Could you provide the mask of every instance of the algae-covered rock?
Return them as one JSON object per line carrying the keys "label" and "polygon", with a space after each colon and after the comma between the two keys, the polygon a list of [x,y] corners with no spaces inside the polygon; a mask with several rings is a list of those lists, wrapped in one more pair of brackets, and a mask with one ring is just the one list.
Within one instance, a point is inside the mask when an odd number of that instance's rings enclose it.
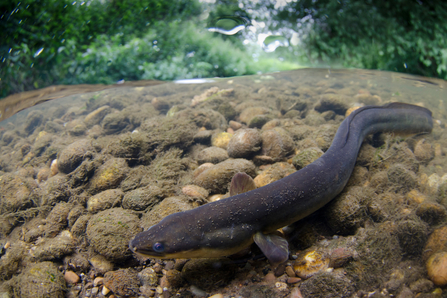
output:
{"label": "algae-covered rock", "polygon": [[98,168],[91,180],[90,185],[91,189],[94,193],[108,189],[115,188],[119,185],[121,181],[125,178],[128,171],[128,167],[126,161],[122,158],[112,158],[107,161],[102,165]]}
{"label": "algae-covered rock", "polygon": [[31,264],[25,268],[24,272],[17,277],[17,282],[14,286],[14,295],[17,297],[28,298],[45,297],[52,298],[65,297],[66,283],[62,274],[54,263],[50,262],[41,262],[39,263]]}
{"label": "algae-covered rock", "polygon": [[26,209],[35,206],[35,201],[37,201],[37,194],[36,196],[37,185],[35,181],[31,179],[12,174],[6,174],[0,177],[0,214],[2,214]]}
{"label": "algae-covered rock", "polygon": [[328,273],[324,272],[313,277],[301,283],[300,288],[301,293],[303,297],[324,298],[333,298],[350,297],[354,293],[355,289],[350,279],[346,277],[342,274],[334,272],[332,273]]}
{"label": "algae-covered rock", "polygon": [[255,174],[255,165],[250,161],[243,159],[231,159],[222,162],[211,167],[205,170],[195,177],[193,183],[202,187],[206,189],[212,193],[225,193],[228,186],[232,178],[236,173],[240,172],[244,172],[253,177]]}
{"label": "algae-covered rock", "polygon": [[89,262],[93,267],[96,272],[100,274],[104,274],[109,271],[112,271],[114,267],[114,264],[101,255],[97,254],[90,256],[88,260]]}
{"label": "algae-covered rock", "polygon": [[44,119],[44,115],[42,111],[38,110],[34,110],[30,112],[29,112],[25,120],[24,129],[26,133],[31,134],[36,128],[42,124]]}
{"label": "algae-covered rock", "polygon": [[110,260],[115,261],[123,260],[129,257],[132,253],[128,249],[128,243],[137,233],[141,232],[141,228],[139,226],[139,220],[137,216],[130,211],[120,208],[113,208],[98,213],[90,218],[87,227],[87,237],[94,250]]}
{"label": "algae-covered rock", "polygon": [[61,151],[58,157],[57,165],[60,172],[68,174],[77,168],[84,160],[93,156],[94,150],[90,140],[82,139],[71,144]]}
{"label": "algae-covered rock", "polygon": [[345,190],[328,205],[325,211],[325,217],[331,229],[337,233],[340,233],[344,235],[354,233],[368,218],[366,211],[366,205],[373,191],[363,187],[353,186]]}
{"label": "algae-covered rock", "polygon": [[211,142],[212,146],[218,147],[223,149],[227,149],[228,145],[230,141],[233,136],[233,134],[225,132],[218,132],[212,136]]}
{"label": "algae-covered rock", "polygon": [[278,162],[268,167],[253,179],[255,183],[258,188],[266,185],[273,182],[281,179],[295,172],[295,168],[291,165],[289,163],[283,162]]}
{"label": "algae-covered rock", "polygon": [[108,134],[112,134],[119,133],[130,130],[134,127],[133,126],[130,122],[129,118],[126,114],[122,112],[117,112],[119,113],[111,113],[105,116],[101,123],[105,133]]}
{"label": "algae-covered rock", "polygon": [[420,256],[425,245],[427,240],[428,228],[427,224],[420,220],[406,220],[398,223],[396,231],[396,235],[398,239],[400,245],[404,254],[411,256]]}
{"label": "algae-covered rock", "polygon": [[57,236],[53,238],[43,238],[36,246],[32,247],[31,251],[31,255],[37,260],[42,261],[59,259],[66,255],[72,254],[75,248],[76,242],[72,235],[69,231],[63,231]]}
{"label": "algae-covered rock", "polygon": [[296,169],[298,170],[303,168],[309,164],[313,162],[323,155],[324,153],[322,150],[316,147],[311,147],[303,150],[293,157],[292,162]]}
{"label": "algae-covered rock", "polygon": [[217,287],[225,285],[233,278],[235,273],[236,273],[237,267],[235,263],[229,260],[225,259],[192,259],[184,265],[182,272],[182,277],[191,284],[205,290],[210,290]]}
{"label": "algae-covered rock", "polygon": [[233,136],[230,140],[227,147],[228,155],[233,158],[248,158],[261,149],[262,138],[260,132],[256,129],[239,129]]}
{"label": "algae-covered rock", "polygon": [[[241,122],[243,122],[247,124],[255,117],[257,116],[264,115],[271,113],[271,109],[264,107],[248,107],[241,112],[240,117]],[[262,123],[265,124],[265,123],[266,122]]]}
{"label": "algae-covered rock", "polygon": [[345,113],[348,108],[347,102],[345,97],[341,95],[337,94],[324,94],[314,108],[317,111],[321,113],[327,111],[331,110],[340,115],[345,115]]}
{"label": "algae-covered rock", "polygon": [[183,197],[179,196],[170,197],[166,198],[158,204],[144,214],[141,219],[141,225],[143,228],[145,230],[161,221],[165,217],[169,215],[174,213],[179,212],[190,210],[194,208],[194,205],[187,199]]}
{"label": "algae-covered rock", "polygon": [[42,195],[40,201],[40,206],[49,206],[54,205],[59,202],[68,200],[71,194],[70,188],[67,182],[67,177],[60,174],[48,179],[42,190]]}
{"label": "algae-covered rock", "polygon": [[393,187],[397,190],[406,192],[414,188],[418,185],[417,182],[417,178],[416,174],[412,171],[407,169],[404,165],[400,164],[395,164],[388,169],[387,174],[389,182],[393,183]]}
{"label": "algae-covered rock", "polygon": [[136,189],[128,192],[124,195],[122,202],[122,207],[125,209],[130,209],[138,211],[141,211],[151,207],[158,203],[164,196],[164,192],[161,188],[156,185],[150,185],[145,187]]}
{"label": "algae-covered rock", "polygon": [[287,131],[280,127],[276,127],[273,129],[262,132],[261,136],[262,140],[262,145],[261,154],[266,155],[271,157],[277,161],[282,159],[293,152],[294,144],[293,140]]}
{"label": "algae-covered rock", "polygon": [[104,117],[108,114],[109,114],[111,110],[109,106],[105,105],[97,109],[90,113],[84,118],[84,122],[88,127],[92,127],[94,125],[99,124]]}
{"label": "algae-covered rock", "polygon": [[137,296],[138,291],[140,284],[139,280],[137,276],[137,271],[130,269],[119,269],[119,270],[107,272],[104,276],[104,285],[113,292],[113,293],[122,297],[130,297]]}
{"label": "algae-covered rock", "polygon": [[215,146],[211,146],[200,151],[197,156],[197,162],[200,164],[207,163],[211,163],[215,164],[223,161],[229,158],[229,156],[226,150]]}
{"label": "algae-covered rock", "polygon": [[338,129],[338,125],[327,124],[323,124],[325,125],[321,125],[314,131],[313,138],[321,150],[326,151],[330,146]]}
{"label": "algae-covered rock", "polygon": [[120,205],[124,194],[120,189],[108,189],[97,194],[89,198],[87,202],[87,211],[94,213],[108,209]]}

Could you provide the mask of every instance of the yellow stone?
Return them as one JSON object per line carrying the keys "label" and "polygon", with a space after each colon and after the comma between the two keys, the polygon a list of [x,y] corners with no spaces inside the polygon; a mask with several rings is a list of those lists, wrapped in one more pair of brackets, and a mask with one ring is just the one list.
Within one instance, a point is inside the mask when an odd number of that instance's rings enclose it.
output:
{"label": "yellow stone", "polygon": [[211,142],[212,146],[215,146],[223,149],[227,149],[228,144],[233,135],[234,134],[231,134],[226,132],[222,132],[212,137],[212,141]]}

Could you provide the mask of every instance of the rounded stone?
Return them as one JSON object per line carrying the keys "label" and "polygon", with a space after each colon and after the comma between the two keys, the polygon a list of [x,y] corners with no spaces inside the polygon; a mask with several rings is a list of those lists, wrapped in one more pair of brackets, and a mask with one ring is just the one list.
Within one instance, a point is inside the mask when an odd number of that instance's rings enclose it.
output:
{"label": "rounded stone", "polygon": [[427,260],[426,265],[427,273],[430,279],[435,285],[439,286],[443,286],[447,285],[447,252],[443,251],[434,254]]}
{"label": "rounded stone", "polygon": [[208,291],[212,289],[226,284],[233,278],[237,270],[237,266],[234,262],[224,259],[192,259],[184,265],[182,272],[182,277],[191,284],[196,286],[204,290]]}
{"label": "rounded stone", "polygon": [[139,217],[130,211],[120,208],[113,208],[98,213],[90,218],[86,231],[89,242],[95,251],[112,261],[121,261],[126,259],[132,255],[128,247],[129,241],[138,233],[142,231],[139,225]]}
{"label": "rounded stone", "polygon": [[229,159],[213,166],[201,172],[198,176],[194,178],[193,183],[206,189],[212,193],[225,193],[233,176],[239,172],[244,172],[253,177],[255,174],[255,165],[250,161],[243,159]]}
{"label": "rounded stone", "polygon": [[126,176],[128,169],[125,159],[121,158],[112,158],[107,161],[102,165],[98,168],[91,180],[90,185],[93,192],[97,192],[108,189],[112,188],[116,188],[120,183]]}
{"label": "rounded stone", "polygon": [[348,188],[344,191],[328,205],[325,211],[325,217],[330,227],[337,233],[344,235],[353,234],[368,218],[366,211],[366,205],[371,193],[369,190],[358,186],[355,186]]}
{"label": "rounded stone", "polygon": [[414,154],[417,160],[420,161],[424,162],[428,162],[433,159],[435,155],[435,151],[433,146],[423,138],[416,143],[414,151]]}
{"label": "rounded stone", "polygon": [[58,157],[57,165],[60,172],[67,174],[71,172],[77,168],[85,159],[92,157],[94,149],[91,144],[91,141],[86,139],[82,139],[71,144],[61,151]]}
{"label": "rounded stone", "polygon": [[229,158],[229,156],[226,150],[222,148],[214,146],[203,149],[199,152],[197,156],[197,162],[200,164],[208,163],[212,163],[215,164],[223,161]]}
{"label": "rounded stone", "polygon": [[227,147],[228,155],[233,158],[247,158],[251,156],[261,149],[262,138],[260,132],[256,129],[238,129],[231,139]]}
{"label": "rounded stone", "polygon": [[274,160],[278,160],[282,159],[293,152],[294,146],[294,142],[289,133],[280,127],[276,127],[276,128],[262,132],[262,145],[261,154],[264,155],[271,156]]}
{"label": "rounded stone", "polygon": [[15,286],[15,293],[19,297],[27,298],[44,297],[51,297],[48,295],[50,292],[52,297],[65,297],[64,291],[66,288],[66,283],[64,277],[55,264],[51,262],[42,262],[38,263],[35,263],[27,267],[17,280],[18,282]]}
{"label": "rounded stone", "polygon": [[144,187],[133,190],[126,193],[122,201],[122,207],[125,209],[130,209],[138,211],[141,211],[154,206],[162,199],[164,195],[163,190],[159,187],[155,185],[151,185]]}
{"label": "rounded stone", "polygon": [[120,205],[124,194],[120,189],[110,189],[101,192],[89,198],[87,202],[87,211],[94,213],[108,209]]}
{"label": "rounded stone", "polygon": [[316,160],[324,154],[324,152],[320,149],[316,147],[311,147],[303,150],[293,157],[292,162],[296,169],[298,170],[303,168]]}

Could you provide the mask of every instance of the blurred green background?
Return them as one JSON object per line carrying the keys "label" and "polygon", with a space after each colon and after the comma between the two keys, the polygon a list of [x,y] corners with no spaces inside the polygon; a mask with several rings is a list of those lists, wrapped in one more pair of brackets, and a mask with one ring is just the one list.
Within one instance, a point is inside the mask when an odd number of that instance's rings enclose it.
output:
{"label": "blurred green background", "polygon": [[399,0],[390,1],[376,0],[285,0],[279,1],[183,0],[171,1],[149,0],[105,0],[77,1],[55,0],[19,1],[3,0],[0,6],[0,97],[19,92],[59,84],[102,83],[111,84],[121,80],[133,80],[148,79],[169,80],[218,76],[223,77],[293,69],[301,67],[348,67],[389,70],[447,79],[447,1]]}

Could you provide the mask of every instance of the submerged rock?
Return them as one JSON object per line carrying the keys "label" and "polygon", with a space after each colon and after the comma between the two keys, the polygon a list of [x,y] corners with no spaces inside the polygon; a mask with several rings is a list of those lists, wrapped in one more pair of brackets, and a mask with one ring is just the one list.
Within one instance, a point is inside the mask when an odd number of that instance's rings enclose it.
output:
{"label": "submerged rock", "polygon": [[120,205],[124,194],[120,189],[110,189],[101,192],[89,198],[87,202],[87,211],[94,213],[108,209]]}
{"label": "submerged rock", "polygon": [[229,156],[226,150],[215,146],[214,146],[203,149],[199,152],[197,156],[197,162],[200,164],[207,163],[211,163],[215,164],[223,161],[229,158]]}
{"label": "submerged rock", "polygon": [[132,255],[128,247],[129,241],[138,233],[142,231],[139,225],[139,220],[137,216],[130,211],[120,208],[113,208],[98,213],[89,219],[86,232],[88,240],[95,251],[112,261],[121,261],[126,259]]}
{"label": "submerged rock", "polygon": [[282,159],[293,152],[294,144],[293,140],[287,131],[280,127],[276,127],[276,128],[262,132],[262,145],[261,154],[266,155],[271,157],[275,160],[278,161]]}
{"label": "submerged rock", "polygon": [[30,264],[19,277],[17,280],[17,284],[14,285],[14,292],[18,297],[29,298],[42,297],[61,298],[65,297],[64,293],[66,289],[66,283],[64,277],[55,264],[51,262],[42,262],[38,263]]}
{"label": "submerged rock", "polygon": [[248,158],[261,149],[262,138],[260,132],[256,129],[239,129],[233,136],[229,142],[227,147],[228,155],[233,158]]}
{"label": "submerged rock", "polygon": [[128,171],[128,167],[126,161],[122,158],[112,158],[107,161],[102,165],[98,168],[91,180],[90,185],[92,192],[97,193],[97,192],[112,188],[117,188],[121,181],[125,178]]}
{"label": "submerged rock", "polygon": [[250,161],[243,159],[231,159],[222,162],[211,167],[201,172],[198,176],[194,178],[194,184],[198,185],[206,189],[212,193],[225,193],[230,182],[235,173],[244,172],[253,177],[255,174],[255,165]]}
{"label": "submerged rock", "polygon": [[233,278],[235,273],[236,273],[237,267],[235,263],[229,260],[225,259],[192,259],[184,265],[182,272],[182,277],[191,284],[205,290],[210,290],[226,284]]}
{"label": "submerged rock", "polygon": [[94,150],[90,140],[82,139],[71,144],[61,151],[58,157],[57,161],[57,165],[60,172],[67,174],[71,172],[77,168],[84,160],[93,156]]}

